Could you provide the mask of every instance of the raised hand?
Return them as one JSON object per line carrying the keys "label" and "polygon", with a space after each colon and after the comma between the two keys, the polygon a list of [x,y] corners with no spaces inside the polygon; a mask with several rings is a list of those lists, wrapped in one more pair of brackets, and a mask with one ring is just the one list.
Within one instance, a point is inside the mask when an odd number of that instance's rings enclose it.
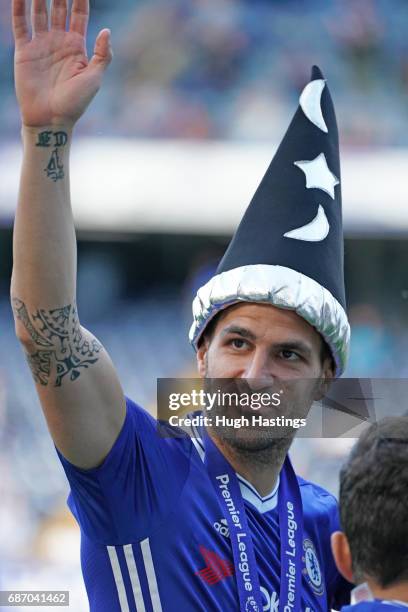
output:
{"label": "raised hand", "polygon": [[96,39],[93,57],[88,61],[86,50],[86,34],[89,15],[89,0],[73,0],[68,32],[66,28],[67,16],[67,0],[52,0],[50,20],[48,16],[46,0],[31,0],[31,21],[32,37],[30,34],[25,0],[13,0],[13,29],[15,41],[15,79],[17,96],[21,111],[23,125],[34,127],[57,125],[73,125],[83,113],[100,87],[103,74],[112,58],[110,31],[106,29],[101,30]]}

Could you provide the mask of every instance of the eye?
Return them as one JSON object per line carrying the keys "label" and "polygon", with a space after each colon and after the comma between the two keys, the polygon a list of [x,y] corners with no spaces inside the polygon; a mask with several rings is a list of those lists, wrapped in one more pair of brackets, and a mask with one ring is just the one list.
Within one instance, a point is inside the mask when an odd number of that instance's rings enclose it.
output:
{"label": "eye", "polygon": [[280,351],[280,355],[282,356],[284,360],[288,361],[292,361],[299,360],[300,358],[300,356],[296,353],[293,351],[287,349],[283,349],[285,350]]}
{"label": "eye", "polygon": [[243,339],[241,338],[234,338],[229,341],[230,346],[231,346],[236,349],[241,349],[247,347],[248,343]]}

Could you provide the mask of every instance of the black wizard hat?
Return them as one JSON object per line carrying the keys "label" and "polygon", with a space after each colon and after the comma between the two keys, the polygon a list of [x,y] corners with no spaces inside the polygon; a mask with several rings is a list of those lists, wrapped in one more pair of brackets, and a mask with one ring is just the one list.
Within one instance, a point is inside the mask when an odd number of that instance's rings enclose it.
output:
{"label": "black wizard hat", "polygon": [[269,303],[277,307],[294,310],[320,333],[331,349],[336,366],[336,376],[340,376],[345,369],[350,341],[350,328],[346,312],[343,261],[343,238],[338,133],[333,103],[325,80],[317,67],[313,67],[311,79],[301,94],[297,111],[231,242],[212,279],[199,289],[193,303],[193,324],[190,331],[190,340],[196,349],[203,331],[210,321],[220,310],[239,302]]}

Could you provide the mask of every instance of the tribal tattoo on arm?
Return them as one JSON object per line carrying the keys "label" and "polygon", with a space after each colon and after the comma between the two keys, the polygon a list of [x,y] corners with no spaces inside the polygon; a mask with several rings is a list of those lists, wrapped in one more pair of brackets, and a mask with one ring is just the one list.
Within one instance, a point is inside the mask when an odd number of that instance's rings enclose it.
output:
{"label": "tribal tattoo on arm", "polygon": [[48,148],[53,148],[50,158],[47,165],[44,169],[46,176],[55,182],[64,178],[65,177],[63,162],[62,164],[59,153],[59,149],[67,144],[68,136],[65,131],[60,131],[44,130],[38,133],[38,140],[36,144],[37,147]]}
{"label": "tribal tattoo on arm", "polygon": [[64,379],[74,381],[80,376],[82,369],[86,369],[97,362],[102,346],[94,338],[90,341],[85,338],[79,322],[75,303],[51,310],[38,309],[31,317],[23,301],[17,298],[12,299],[14,315],[23,325],[32,341],[34,349],[25,355],[36,383],[45,386],[52,384],[56,387],[60,387]]}

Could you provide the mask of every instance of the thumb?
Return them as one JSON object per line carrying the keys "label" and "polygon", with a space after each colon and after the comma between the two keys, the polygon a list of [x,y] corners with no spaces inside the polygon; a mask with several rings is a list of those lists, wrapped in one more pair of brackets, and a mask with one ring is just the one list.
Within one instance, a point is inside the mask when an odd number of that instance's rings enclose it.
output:
{"label": "thumb", "polygon": [[89,63],[89,67],[102,72],[105,71],[112,59],[113,55],[111,44],[111,34],[110,30],[106,28],[100,31],[96,39],[94,49],[94,53]]}

